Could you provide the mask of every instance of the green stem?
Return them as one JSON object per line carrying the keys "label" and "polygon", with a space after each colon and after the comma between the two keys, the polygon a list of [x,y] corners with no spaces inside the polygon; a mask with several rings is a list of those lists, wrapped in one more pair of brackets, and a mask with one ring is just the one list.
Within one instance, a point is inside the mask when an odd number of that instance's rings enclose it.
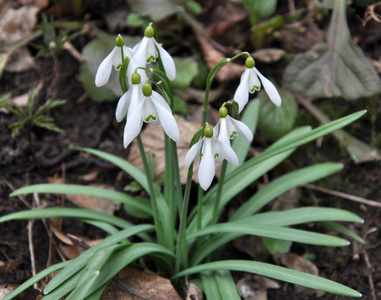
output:
{"label": "green stem", "polygon": [[219,209],[222,192],[224,181],[225,176],[227,167],[227,162],[225,159],[222,164],[219,180],[218,185],[217,192],[214,209],[213,213],[213,217],[211,221],[211,225],[212,225],[216,224],[218,219]]}
{"label": "green stem", "polygon": [[186,240],[186,230],[187,216],[189,203],[189,199],[192,180],[193,172],[193,162],[188,171],[187,180],[184,195],[180,216],[180,221],[178,239],[177,247],[176,251],[175,274],[179,272],[181,264],[185,269],[187,266],[187,257]]}
{"label": "green stem", "polygon": [[171,152],[172,160],[173,174],[175,186],[175,194],[174,196],[176,200],[177,204],[175,204],[175,210],[174,212],[176,216],[176,205],[178,210],[179,215],[181,213],[180,209],[182,205],[182,188],[181,184],[180,171],[178,158],[177,149],[177,145],[174,141],[170,140]]}
{"label": "green stem", "polygon": [[[203,198],[204,192],[200,185],[198,188],[198,193],[197,216],[197,228],[198,230],[202,229],[202,220],[203,202]],[[199,248],[201,246],[202,238],[201,236],[197,238],[197,248]]]}
{"label": "green stem", "polygon": [[168,226],[167,230],[165,230],[168,244],[167,245],[172,252],[174,249],[174,239],[175,241],[174,232],[176,216],[176,207],[174,197],[174,185],[173,187],[174,175],[172,165],[171,156],[172,158],[171,146],[169,137],[164,133],[165,147],[165,189],[164,193],[166,202],[167,202],[168,208],[170,212],[169,217],[170,215],[170,221],[166,223]]}
{"label": "green stem", "polygon": [[156,227],[156,231],[159,244],[163,245],[163,234],[162,225],[159,217],[159,213],[157,205],[155,189],[154,190],[153,182],[151,176],[151,174],[146,156],[143,143],[142,142],[140,134],[136,137],[138,145],[144,168],[147,180],[147,182],[150,194],[151,202],[153,213],[154,223]]}

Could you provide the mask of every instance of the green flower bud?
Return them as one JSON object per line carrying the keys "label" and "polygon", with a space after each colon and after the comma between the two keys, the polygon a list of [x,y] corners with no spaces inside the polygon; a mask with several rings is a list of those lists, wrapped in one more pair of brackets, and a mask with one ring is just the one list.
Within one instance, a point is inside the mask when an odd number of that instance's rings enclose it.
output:
{"label": "green flower bud", "polygon": [[141,82],[141,78],[140,74],[136,73],[133,73],[131,77],[132,83],[133,84],[140,84]]}
{"label": "green flower bud", "polygon": [[152,94],[152,87],[149,83],[145,83],[143,86],[142,91],[143,91],[143,95],[146,97],[150,97]]}
{"label": "green flower bud", "polygon": [[123,38],[119,33],[117,37],[115,40],[115,45],[118,47],[122,47],[126,44],[125,43]]}
{"label": "green flower bud", "polygon": [[204,130],[204,136],[207,138],[212,138],[213,136],[213,129],[207,122]]}
{"label": "green flower bud", "polygon": [[250,69],[254,67],[255,66],[255,62],[253,58],[252,57],[248,57],[245,62],[245,63],[246,68],[249,68]]}
{"label": "green flower bud", "polygon": [[144,35],[146,37],[150,38],[154,37],[154,27],[153,29],[152,24],[149,24],[145,30]]}
{"label": "green flower bud", "polygon": [[223,106],[223,108],[222,106],[219,110],[219,114],[220,118],[226,118],[227,114],[228,116],[228,111],[226,107]]}

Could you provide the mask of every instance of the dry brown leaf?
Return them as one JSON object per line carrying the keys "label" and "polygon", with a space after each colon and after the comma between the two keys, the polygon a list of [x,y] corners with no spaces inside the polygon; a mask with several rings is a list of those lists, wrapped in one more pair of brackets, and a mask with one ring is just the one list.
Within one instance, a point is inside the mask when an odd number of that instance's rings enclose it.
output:
{"label": "dry brown leaf", "polygon": [[285,51],[281,49],[269,48],[267,49],[263,49],[256,51],[255,52],[251,54],[254,59],[264,63],[273,63],[279,61],[284,55]]}
{"label": "dry brown leaf", "polygon": [[[174,90],[174,94],[179,97],[186,101],[190,101],[192,100],[197,102],[201,104],[203,104],[205,100],[205,92],[206,91],[197,89],[190,87],[188,87],[185,91],[177,89]],[[210,90],[209,94],[208,103],[212,103],[213,102],[221,95],[225,88],[222,84],[220,87],[214,90]]]}
{"label": "dry brown leaf", "polygon": [[[69,194],[66,195],[67,199],[77,206],[83,208],[89,209],[97,211],[104,212],[111,215],[117,210],[121,209],[121,203],[113,200],[96,197],[92,196],[80,195]],[[101,185],[89,185],[101,188],[113,189],[113,186]]]}
{"label": "dry brown leaf", "polygon": [[37,67],[31,54],[29,50],[25,47],[16,50],[10,53],[7,53],[7,59],[6,64],[4,70],[8,71],[9,72],[20,72],[32,69],[36,69]]}
{"label": "dry brown leaf", "polygon": [[192,283],[191,283],[188,285],[187,294],[186,300],[203,300],[203,294],[199,287],[196,285]]}
{"label": "dry brown leaf", "polygon": [[[156,167],[155,174],[158,175],[164,172],[165,168],[164,135],[162,128],[149,124],[148,124],[141,134],[141,137],[147,154],[151,152],[154,156],[156,161]],[[189,148],[189,143],[193,136],[200,127],[199,123],[190,122],[175,116],[180,132],[180,139],[177,143],[181,182],[185,184],[188,170],[184,164],[184,160]],[[134,141],[132,145],[128,161],[138,167],[143,169],[143,165],[141,159],[139,149],[136,141]]]}
{"label": "dry brown leaf", "polygon": [[[201,46],[203,53],[204,59],[207,63],[208,67],[211,69],[220,61],[226,58],[224,55],[213,47],[206,38],[196,31],[195,32],[198,40]],[[221,81],[226,81],[236,79],[240,77],[245,70],[245,66],[237,64],[233,62],[230,62],[220,69],[216,74],[216,78]]]}
{"label": "dry brown leaf", "polygon": [[5,262],[1,261],[0,262],[0,279],[16,268],[19,264],[20,262],[17,260],[10,260]]}
{"label": "dry brown leaf", "polygon": [[104,291],[100,299],[103,300],[116,300],[114,299],[123,300],[147,299],[154,300],[181,300],[181,298],[176,291],[168,279],[161,277],[156,274],[143,271],[127,267],[118,273]]}
{"label": "dry brown leaf", "polygon": [[279,289],[280,285],[275,281],[266,277],[258,275],[249,274],[245,274],[243,278],[240,279],[237,283],[237,288],[241,296],[245,300],[267,300],[267,289]]}
{"label": "dry brown leaf", "polygon": [[235,239],[233,242],[234,246],[239,250],[245,253],[246,253],[252,257],[257,260],[262,261],[267,259],[269,254],[262,242],[262,238],[257,236],[248,235]]}
{"label": "dry brown leaf", "polygon": [[[22,300],[36,300],[38,296],[40,293],[39,291],[31,288],[29,288],[22,293],[17,296],[18,297],[13,299]],[[1,284],[0,287],[0,299],[3,299],[19,286],[20,285],[14,284]]]}
{"label": "dry brown leaf", "polygon": [[[292,253],[284,253],[280,254],[275,254],[274,259],[289,268],[295,270],[319,276],[319,271],[314,263],[302,257]],[[313,290],[305,287],[296,285],[295,288],[296,291],[305,295],[310,295],[315,294],[319,297],[325,294],[324,292],[320,291]]]}

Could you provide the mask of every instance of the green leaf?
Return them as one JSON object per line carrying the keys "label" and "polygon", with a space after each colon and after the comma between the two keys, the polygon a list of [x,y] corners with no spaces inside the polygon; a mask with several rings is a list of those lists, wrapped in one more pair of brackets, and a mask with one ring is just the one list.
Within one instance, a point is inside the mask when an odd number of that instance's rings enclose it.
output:
{"label": "green leaf", "polygon": [[222,223],[215,225],[206,227],[187,236],[187,239],[191,240],[200,236],[218,233],[236,233],[241,236],[247,234],[284,240],[314,245],[327,246],[345,246],[350,245],[348,241],[341,238],[319,233],[310,232],[303,230],[284,227],[280,227],[271,225],[265,225],[257,223],[250,223],[240,221],[242,222],[234,222]]}
{"label": "green leaf", "polygon": [[99,249],[113,245],[118,243],[132,236],[154,229],[154,225],[137,225],[121,231],[108,237],[101,242],[92,247],[86,251],[76,258],[70,261],[68,265],[49,282],[44,291],[45,294],[48,294],[60,286],[67,278],[71,276],[77,272],[85,266],[92,255]]}
{"label": "green leaf", "polygon": [[175,63],[176,69],[176,78],[172,81],[173,87],[178,89],[185,90],[187,89],[192,81],[198,73],[198,64],[195,58],[191,58],[191,57],[186,58],[174,57],[173,59]]}
{"label": "green leaf", "polygon": [[276,107],[270,100],[270,99],[266,93],[262,91],[259,95],[260,105],[260,111],[258,125],[259,128],[265,136],[272,140],[276,140],[282,136],[291,129],[294,123],[297,113],[297,105],[294,96],[289,92],[283,89],[278,89],[280,95],[282,100],[282,104],[280,107]]}
{"label": "green leaf", "polygon": [[11,197],[24,194],[37,193],[50,193],[67,194],[84,195],[104,198],[120,202],[126,204],[136,210],[141,212],[145,214],[152,215],[152,211],[150,206],[145,202],[140,201],[132,197],[125,193],[98,187],[68,184],[38,184],[24,187],[17,190],[10,194]]}
{"label": "green leaf", "polygon": [[269,252],[269,253],[273,255],[277,253],[288,253],[290,250],[292,243],[292,241],[288,241],[279,239],[275,239],[266,237],[263,237],[262,240],[263,243],[266,248]]}
{"label": "green leaf", "polygon": [[61,133],[62,131],[58,126],[53,123],[38,123],[34,125],[36,125],[36,126],[47,129],[53,131]]}
{"label": "green leaf", "polygon": [[35,96],[34,89],[32,89],[29,91],[28,98],[28,114],[30,118],[32,117],[33,113],[34,104]]}
{"label": "green leaf", "polygon": [[87,148],[73,147],[75,148],[71,148],[68,150],[75,151],[81,151],[89,153],[97,156],[114,164],[120,168],[128,174],[133,178],[145,189],[148,194],[149,190],[146,176],[142,170],[134,166],[125,160],[115,155],[111,154],[101,151],[93,149]]}
{"label": "green leaf", "polygon": [[157,0],[153,1],[147,0],[128,0],[131,10],[137,13],[142,16],[149,16],[149,18],[155,22],[162,20],[167,17],[178,12],[178,6],[185,6],[185,0]]}
{"label": "green leaf", "polygon": [[368,97],[381,92],[381,81],[374,67],[358,46],[351,39],[346,20],[345,0],[336,0],[327,37],[327,43],[318,43],[309,51],[298,57],[286,67],[283,77],[284,87],[297,93],[315,97],[342,97],[348,100],[354,100],[364,97]]}
{"label": "green leaf", "polygon": [[228,261],[221,261],[208,263],[187,269],[175,275],[172,279],[174,279],[188,275],[195,274],[207,271],[224,270],[248,272],[284,281],[335,294],[351,297],[359,297],[363,296],[359,292],[333,281],[320,277],[306,273],[266,263],[253,261],[237,260],[232,260]]}
{"label": "green leaf", "polygon": [[235,283],[231,275],[230,271],[225,271],[227,270],[221,271],[215,271],[214,273],[221,295],[221,300],[241,300],[241,298],[239,294]]}
{"label": "green leaf", "polygon": [[[354,239],[355,240],[359,241],[361,243],[365,243],[365,241],[359,236],[349,229],[335,222],[330,221],[326,221],[324,222],[320,222],[318,223],[328,228],[333,229]],[[338,221],[337,219],[336,221]]]}
{"label": "green leaf", "polygon": [[127,24],[134,27],[144,27],[148,25],[148,22],[140,17],[139,14],[132,12],[128,14],[126,20]]}
{"label": "green leaf", "polygon": [[222,297],[220,293],[219,287],[218,287],[216,279],[214,276],[214,272],[201,272],[200,276],[201,276],[202,281],[204,289],[204,292],[208,300],[209,299],[221,299]]}

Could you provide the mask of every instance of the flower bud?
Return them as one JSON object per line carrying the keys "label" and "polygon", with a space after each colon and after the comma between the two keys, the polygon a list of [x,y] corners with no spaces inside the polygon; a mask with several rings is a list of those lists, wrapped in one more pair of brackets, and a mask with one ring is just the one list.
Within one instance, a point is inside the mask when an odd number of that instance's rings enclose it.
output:
{"label": "flower bud", "polygon": [[213,129],[207,122],[204,130],[204,136],[207,138],[212,138],[213,136]]}
{"label": "flower bud", "polygon": [[131,78],[132,84],[140,84],[141,82],[141,78],[140,74],[139,74],[136,72],[132,74]]}
{"label": "flower bud", "polygon": [[152,24],[149,24],[145,30],[144,35],[145,37],[150,38],[154,37],[154,30],[152,26]]}
{"label": "flower bud", "polygon": [[144,96],[146,97],[150,97],[152,94],[152,88],[151,84],[147,83],[146,82],[143,86],[142,91]]}
{"label": "flower bud", "polygon": [[115,40],[115,45],[118,47],[122,47],[126,44],[125,43],[123,38],[119,33],[117,37]]}
{"label": "flower bud", "polygon": [[224,106],[219,109],[219,114],[220,118],[226,118],[227,114],[228,116],[228,111],[226,107]]}
{"label": "flower bud", "polygon": [[253,58],[252,57],[248,57],[245,62],[245,64],[246,68],[251,69],[255,66],[255,62]]}

